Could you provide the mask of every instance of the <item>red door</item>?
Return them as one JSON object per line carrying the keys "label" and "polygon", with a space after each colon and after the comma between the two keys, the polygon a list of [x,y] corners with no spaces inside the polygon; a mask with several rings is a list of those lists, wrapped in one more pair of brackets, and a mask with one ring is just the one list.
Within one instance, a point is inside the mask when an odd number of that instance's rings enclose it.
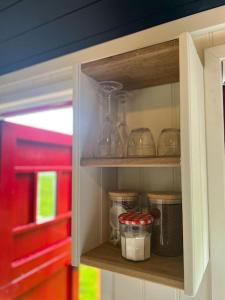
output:
{"label": "red door", "polygon": [[[77,298],[77,277],[70,267],[71,253],[71,185],[72,140],[71,136],[33,128],[1,122],[0,127],[0,253],[0,299],[47,300],[64,300]],[[49,195],[48,200],[54,210],[54,214],[51,218],[41,219],[43,207],[42,203],[45,195]],[[42,181],[45,177],[48,181]],[[42,182],[48,182],[47,186]],[[51,206],[48,203],[47,208]],[[48,186],[47,190],[43,189]]]}

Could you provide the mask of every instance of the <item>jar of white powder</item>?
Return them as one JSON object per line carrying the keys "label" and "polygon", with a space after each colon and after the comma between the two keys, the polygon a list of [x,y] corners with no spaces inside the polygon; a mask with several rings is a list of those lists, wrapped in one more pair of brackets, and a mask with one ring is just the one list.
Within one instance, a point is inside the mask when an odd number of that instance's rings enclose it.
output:
{"label": "jar of white powder", "polygon": [[153,218],[150,214],[138,212],[133,212],[129,213],[124,213],[119,216],[120,229],[121,237],[121,246],[122,256],[128,260],[137,261],[143,261],[149,259],[151,255],[151,237]]}

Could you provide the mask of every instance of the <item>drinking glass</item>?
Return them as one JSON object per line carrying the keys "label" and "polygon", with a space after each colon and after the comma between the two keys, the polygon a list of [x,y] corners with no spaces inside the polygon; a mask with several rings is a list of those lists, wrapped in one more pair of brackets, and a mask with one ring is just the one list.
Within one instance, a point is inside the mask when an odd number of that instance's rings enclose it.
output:
{"label": "drinking glass", "polygon": [[131,157],[152,157],[156,156],[156,149],[155,144],[152,133],[151,132],[149,128],[136,128],[138,129],[133,129],[130,134],[128,142],[128,156]]}
{"label": "drinking glass", "polygon": [[158,140],[157,151],[158,156],[180,156],[180,130],[175,128],[167,128],[162,130]]}

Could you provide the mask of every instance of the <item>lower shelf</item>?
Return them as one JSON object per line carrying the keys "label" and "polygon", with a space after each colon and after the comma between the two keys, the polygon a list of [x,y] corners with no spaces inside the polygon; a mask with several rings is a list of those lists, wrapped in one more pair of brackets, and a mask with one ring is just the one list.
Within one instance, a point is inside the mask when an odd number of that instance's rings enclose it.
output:
{"label": "lower shelf", "polygon": [[105,243],[100,246],[82,255],[81,259],[81,263],[102,269],[138,278],[182,289],[184,288],[183,257],[164,257],[153,255],[151,257],[148,261],[142,262],[134,262],[128,261],[122,258],[120,249],[113,246],[109,243]]}

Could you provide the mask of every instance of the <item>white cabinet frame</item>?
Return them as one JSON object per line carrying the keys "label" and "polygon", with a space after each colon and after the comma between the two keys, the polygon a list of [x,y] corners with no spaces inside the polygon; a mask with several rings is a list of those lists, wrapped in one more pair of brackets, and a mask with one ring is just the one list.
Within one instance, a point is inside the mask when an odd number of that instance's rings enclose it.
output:
{"label": "white cabinet frame", "polygon": [[225,45],[216,47],[205,50],[205,91],[206,113],[206,125],[207,147],[208,175],[208,189],[209,207],[210,245],[210,263],[211,271],[212,293],[212,300],[223,300],[225,293],[225,209],[225,159],[224,136],[224,115],[222,85],[223,85],[222,66],[222,61],[225,60]]}
{"label": "white cabinet frame", "polygon": [[[181,120],[181,146],[182,150],[181,157],[182,188],[183,206],[184,248],[184,294],[194,297],[197,293],[206,269],[209,259],[208,228],[207,176],[206,165],[205,115],[204,88],[204,72],[203,67],[192,39],[190,33],[184,33],[179,36],[180,52],[180,98]],[[105,192],[107,189],[108,183],[113,184],[109,173],[102,175],[103,171],[99,168],[91,169],[80,167],[79,163],[80,155],[84,155],[88,149],[87,137],[91,137],[92,130],[91,126],[91,122],[98,119],[97,104],[94,82],[86,75],[81,72],[79,66],[76,67],[74,78],[76,95],[74,95],[75,127],[75,150],[74,163],[75,169],[74,178],[73,217],[73,266],[79,266],[80,259],[80,255],[99,246],[105,239],[103,237],[102,226],[106,221],[103,216],[107,214],[107,208],[103,206],[106,201]],[[95,229],[93,227],[93,220],[97,220]],[[86,157],[90,156],[87,151]],[[104,176],[105,180],[101,180]]]}
{"label": "white cabinet frame", "polygon": [[182,191],[183,223],[184,245],[184,291],[186,295],[195,296],[198,290],[207,266],[209,259],[208,221],[207,177],[206,154],[205,119],[204,80],[204,70],[193,41],[189,33],[183,33],[180,37],[180,81],[181,125],[181,157]]}

